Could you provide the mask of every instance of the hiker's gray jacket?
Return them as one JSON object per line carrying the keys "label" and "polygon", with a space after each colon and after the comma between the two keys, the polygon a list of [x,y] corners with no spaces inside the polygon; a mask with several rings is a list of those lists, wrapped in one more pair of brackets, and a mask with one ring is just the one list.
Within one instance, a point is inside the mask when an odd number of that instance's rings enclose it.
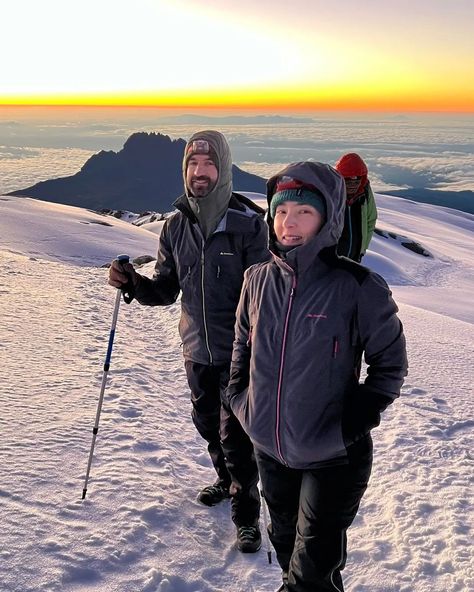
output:
{"label": "hiker's gray jacket", "polygon": [[173,204],[180,210],[165,221],[160,237],[155,271],[152,279],[141,276],[135,295],[139,303],[147,305],[168,305],[175,302],[181,290],[181,314],[179,329],[183,345],[184,358],[203,364],[224,364],[230,362],[234,335],[235,313],[238,302],[245,269],[254,264],[269,258],[267,229],[263,216],[263,210],[241,195],[233,193],[226,214],[213,233],[205,242],[195,217],[184,195]]}
{"label": "hiker's gray jacket", "polygon": [[[346,447],[366,434],[379,423],[381,412],[398,396],[407,368],[405,341],[401,324],[396,314],[398,309],[385,282],[379,275],[356,263],[336,255],[335,248],[343,220],[343,208],[334,196],[341,189],[332,185],[335,171],[328,172],[326,185],[320,183],[326,179],[324,171],[316,170],[318,176],[314,180],[305,162],[306,166],[292,165],[287,174],[318,187],[327,201],[328,221],[313,239],[288,253],[285,260],[274,254],[272,261],[253,266],[246,272],[237,314],[236,330],[229,385],[226,394],[229,404],[257,449],[292,468],[307,469],[346,461]],[[363,383],[359,384],[360,361],[364,352],[369,374]],[[269,201],[274,186],[269,180]],[[272,229],[270,220],[270,234],[272,246]],[[346,192],[341,190],[341,201]]]}

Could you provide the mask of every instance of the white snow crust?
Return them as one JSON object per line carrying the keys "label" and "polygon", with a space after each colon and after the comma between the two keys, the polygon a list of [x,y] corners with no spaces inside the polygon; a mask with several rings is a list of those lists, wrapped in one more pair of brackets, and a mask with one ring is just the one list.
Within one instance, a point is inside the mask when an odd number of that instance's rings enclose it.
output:
{"label": "white snow crust", "polygon": [[[116,291],[107,284],[107,269],[100,267],[124,251],[132,257],[156,254],[157,232],[87,210],[29,199],[0,196],[0,354],[2,373],[0,428],[1,471],[0,476],[0,591],[6,592],[274,592],[281,581],[275,557],[269,566],[264,548],[255,555],[241,555],[236,549],[228,502],[210,509],[196,503],[197,490],[215,480],[205,445],[194,429],[178,333],[179,303],[164,308],[121,303],[109,375],[86,500],[81,499]],[[474,589],[472,549],[473,499],[472,490],[473,446],[472,383],[474,265],[472,255],[474,216],[460,212],[377,194],[380,236],[375,236],[364,262],[385,277],[394,293],[407,336],[410,370],[400,398],[385,413],[380,427],[374,431],[375,461],[371,482],[349,536],[349,560],[343,573],[347,592],[467,592]],[[425,257],[402,246],[405,240],[418,242],[431,256]],[[147,263],[140,271],[151,276],[154,263]]]}

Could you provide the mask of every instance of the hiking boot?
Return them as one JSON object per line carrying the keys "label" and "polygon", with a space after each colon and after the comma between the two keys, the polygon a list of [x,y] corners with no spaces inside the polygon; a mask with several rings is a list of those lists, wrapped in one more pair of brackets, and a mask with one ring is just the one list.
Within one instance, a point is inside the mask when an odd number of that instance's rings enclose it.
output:
{"label": "hiking boot", "polygon": [[261,536],[260,531],[258,526],[240,526],[237,530],[237,542],[238,550],[244,553],[254,553],[258,551],[261,546]]}
{"label": "hiking boot", "polygon": [[229,489],[220,482],[216,482],[215,484],[203,488],[200,492],[197,498],[198,501],[207,506],[213,506],[230,497],[229,493]]}

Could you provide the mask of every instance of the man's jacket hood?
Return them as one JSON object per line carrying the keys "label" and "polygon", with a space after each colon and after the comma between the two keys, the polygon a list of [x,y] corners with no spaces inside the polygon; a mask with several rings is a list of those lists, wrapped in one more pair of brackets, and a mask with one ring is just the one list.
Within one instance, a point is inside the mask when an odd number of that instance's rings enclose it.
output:
{"label": "man's jacket hood", "polygon": [[[327,219],[325,223],[315,237],[304,244],[288,252],[286,258],[289,264],[295,267],[306,267],[310,260],[314,259],[323,249],[337,245],[344,225],[344,215],[346,192],[344,179],[338,172],[329,165],[318,162],[305,161],[290,164],[268,180],[267,185],[267,201],[269,206],[276,188],[277,181],[282,177],[287,176],[300,181],[304,184],[315,189],[325,199]],[[270,207],[267,214],[267,220],[269,227],[269,243],[270,249],[274,254],[278,254],[277,242],[272,219],[269,213]]]}
{"label": "man's jacket hood", "polygon": [[[185,148],[182,167],[185,191],[189,204],[199,223],[200,227],[205,239],[209,237],[215,229],[226,211],[232,194],[232,160],[229,146],[225,138],[220,132],[212,130],[206,130],[194,133],[187,143]],[[215,153],[217,158],[218,178],[216,184],[210,193],[204,197],[196,198],[191,194],[186,182],[187,156],[188,147],[193,141],[198,139],[202,139],[207,141]]]}

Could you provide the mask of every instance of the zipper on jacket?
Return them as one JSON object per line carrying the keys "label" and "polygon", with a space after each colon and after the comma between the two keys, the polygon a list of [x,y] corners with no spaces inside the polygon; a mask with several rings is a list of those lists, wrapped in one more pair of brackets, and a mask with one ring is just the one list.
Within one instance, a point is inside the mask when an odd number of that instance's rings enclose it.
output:
{"label": "zipper on jacket", "polygon": [[205,263],[204,248],[205,244],[203,239],[201,254],[201,280],[202,302],[203,319],[205,338],[206,346],[209,356],[211,366],[213,363],[213,359],[209,343],[209,337],[208,333],[206,313],[205,304],[205,287],[204,289]]}
{"label": "zipper on jacket", "polygon": [[252,339],[253,327],[251,326],[249,330],[248,338],[246,344],[247,347],[251,347]]}
{"label": "zipper on jacket", "polygon": [[286,344],[288,329],[290,315],[291,313],[294,296],[296,285],[296,276],[292,270],[293,276],[292,283],[287,311],[285,321],[281,353],[277,393],[276,426],[275,430],[277,447],[278,453],[284,465],[289,466],[285,460],[281,450],[280,431],[280,415],[281,405],[282,383],[284,363],[286,348]]}
{"label": "zipper on jacket", "polygon": [[220,278],[221,270],[220,265],[218,265],[217,268],[216,278],[218,279]]}
{"label": "zipper on jacket", "polygon": [[339,351],[339,342],[337,337],[335,335],[333,338],[332,354],[332,358],[334,359],[336,358]]}

